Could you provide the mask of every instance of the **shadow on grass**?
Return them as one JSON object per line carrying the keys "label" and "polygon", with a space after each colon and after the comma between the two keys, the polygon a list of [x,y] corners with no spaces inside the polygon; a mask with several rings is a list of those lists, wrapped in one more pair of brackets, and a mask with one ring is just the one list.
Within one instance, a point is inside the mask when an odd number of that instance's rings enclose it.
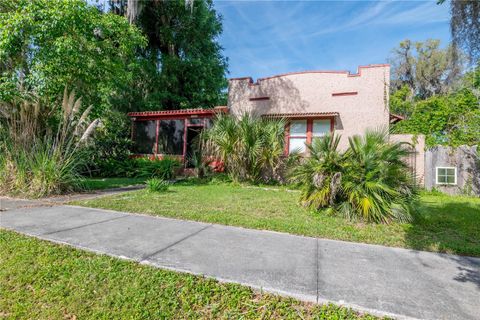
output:
{"label": "shadow on grass", "polygon": [[457,199],[453,198],[430,196],[419,204],[418,211],[412,224],[407,228],[405,238],[406,243],[412,248],[420,250],[436,251],[454,254],[480,257],[480,201],[476,199],[469,200],[464,198]]}
{"label": "shadow on grass", "polygon": [[[406,243],[412,248],[419,250],[435,251],[453,254],[461,256],[444,256],[444,258],[453,260],[456,264],[457,272],[452,279],[461,282],[470,282],[480,288],[480,253],[480,199],[440,196],[429,195],[425,197],[419,204],[418,211],[413,222],[406,231],[405,238]],[[478,258],[468,257],[474,256]]]}

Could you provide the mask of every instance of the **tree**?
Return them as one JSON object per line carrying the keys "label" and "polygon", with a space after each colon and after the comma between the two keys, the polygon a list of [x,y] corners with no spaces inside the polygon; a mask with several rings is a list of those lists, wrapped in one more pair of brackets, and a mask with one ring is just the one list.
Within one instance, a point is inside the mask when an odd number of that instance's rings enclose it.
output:
{"label": "tree", "polygon": [[[227,65],[227,60],[222,54],[222,49],[217,40],[222,31],[221,17],[216,13],[211,0],[193,1],[135,1],[113,0],[110,7],[113,12],[127,16],[141,28],[148,39],[148,47],[141,53],[145,60],[140,76],[136,79],[137,85],[140,89],[132,93],[132,107],[139,109],[171,109],[205,107],[213,107],[219,103],[227,83],[225,76]],[[138,92],[142,92],[142,99],[138,99]],[[138,105],[139,100],[144,101]]]}
{"label": "tree", "polygon": [[75,88],[87,105],[94,104],[93,112],[98,114],[102,109],[109,108],[112,98],[123,95],[119,89],[131,82],[137,61],[135,52],[147,43],[137,27],[130,25],[126,19],[112,14],[104,14],[94,7],[81,0],[15,0],[0,13],[0,101],[9,102],[28,93],[55,100],[66,87]]}
{"label": "tree", "polygon": [[397,90],[406,85],[410,88],[413,96],[423,99],[430,97],[437,94],[448,92],[458,81],[461,75],[463,69],[461,55],[454,46],[449,46],[445,49],[440,49],[440,41],[430,39],[424,42],[413,42],[409,40],[405,40],[400,43],[398,48],[393,49],[392,57],[389,60],[392,65],[392,89]]}
{"label": "tree", "polygon": [[412,91],[408,85],[404,85],[392,93],[389,100],[390,108],[391,113],[401,115],[405,117],[409,117],[414,110],[415,104],[414,98],[412,94]]}
{"label": "tree", "polygon": [[447,95],[435,96],[415,103],[413,111],[409,118],[400,122],[394,127],[394,131],[399,133],[424,134],[426,138],[426,142],[427,146],[434,146],[438,144],[452,146],[480,144],[480,115],[479,100],[471,90],[465,88],[457,92]]}
{"label": "tree", "polygon": [[[476,0],[451,0],[450,5],[451,17],[450,26],[453,44],[464,49],[468,54],[472,63],[477,63],[480,58],[480,1]],[[438,3],[441,4],[445,2],[445,0],[439,0]]]}

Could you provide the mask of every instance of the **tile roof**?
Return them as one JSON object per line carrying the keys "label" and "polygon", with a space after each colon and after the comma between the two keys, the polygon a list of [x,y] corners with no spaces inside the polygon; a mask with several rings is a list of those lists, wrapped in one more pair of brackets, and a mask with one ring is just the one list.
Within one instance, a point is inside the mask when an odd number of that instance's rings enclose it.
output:
{"label": "tile roof", "polygon": [[158,111],[131,112],[127,115],[131,117],[154,116],[166,116],[189,115],[212,115],[219,112],[228,112],[228,108],[225,106],[219,106],[214,108],[208,109],[199,108],[189,109],[166,110]]}
{"label": "tile roof", "polygon": [[314,117],[318,117],[335,116],[339,116],[339,112],[307,112],[303,113],[301,112],[298,112],[294,113],[281,113],[263,114],[262,117],[275,118],[295,118]]}

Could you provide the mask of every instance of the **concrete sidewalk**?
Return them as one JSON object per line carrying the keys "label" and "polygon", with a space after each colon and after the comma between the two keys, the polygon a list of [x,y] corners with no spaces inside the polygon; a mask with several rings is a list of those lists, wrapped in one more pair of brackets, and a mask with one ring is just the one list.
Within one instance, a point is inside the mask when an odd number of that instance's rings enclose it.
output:
{"label": "concrete sidewalk", "polygon": [[261,231],[202,223],[69,206],[21,208],[0,213],[0,227],[52,241],[67,244],[83,249],[134,260],[163,268],[204,275],[224,281],[240,283],[255,288],[286,295],[313,302],[334,302],[377,314],[408,318],[441,319],[480,319],[480,259],[394,248],[304,237],[266,231]]}

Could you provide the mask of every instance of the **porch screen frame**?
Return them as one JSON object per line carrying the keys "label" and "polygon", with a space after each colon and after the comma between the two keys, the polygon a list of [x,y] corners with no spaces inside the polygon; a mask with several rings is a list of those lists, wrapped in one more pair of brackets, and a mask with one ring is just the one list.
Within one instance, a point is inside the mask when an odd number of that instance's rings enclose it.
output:
{"label": "porch screen frame", "polygon": [[[161,158],[167,156],[181,158],[182,162],[185,163],[186,152],[187,146],[187,131],[189,127],[199,127],[208,128],[208,121],[214,117],[213,115],[203,115],[199,115],[163,116],[157,116],[137,117],[134,119],[132,119],[131,126],[131,139],[135,144],[135,137],[136,123],[140,122],[149,121],[155,121],[156,125],[156,130],[155,143],[154,147],[155,153],[141,154],[143,153],[136,153],[133,155],[140,156],[152,156]],[[183,138],[182,155],[177,155],[171,154],[159,153],[159,145],[158,147],[159,138],[160,124],[162,120],[176,120],[183,121],[184,125],[183,128]],[[190,123],[190,119],[199,119],[199,118],[203,120],[199,123]]]}

